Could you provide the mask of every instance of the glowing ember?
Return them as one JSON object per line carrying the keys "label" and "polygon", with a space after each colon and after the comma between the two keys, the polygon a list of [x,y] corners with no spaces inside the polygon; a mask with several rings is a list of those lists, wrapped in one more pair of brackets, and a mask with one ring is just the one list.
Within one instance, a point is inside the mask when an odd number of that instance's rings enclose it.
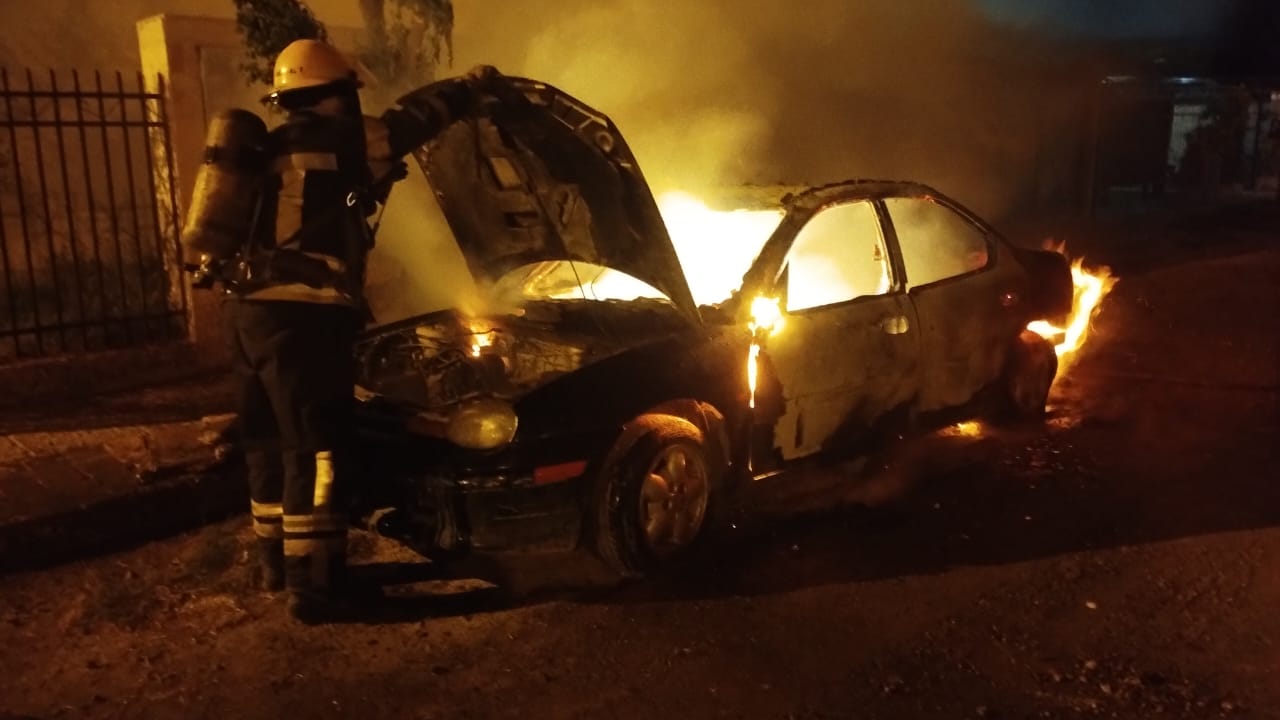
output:
{"label": "glowing ember", "polygon": [[980,422],[974,421],[964,421],[953,425],[943,431],[944,435],[972,438],[982,438],[986,430]]}
{"label": "glowing ember", "polygon": [[748,387],[750,392],[749,407],[754,410],[758,377],[758,360],[761,349],[761,341],[774,333],[782,327],[783,320],[779,299],[775,298],[757,297],[752,301],[749,328],[752,334],[752,342],[750,346],[747,364]]}
{"label": "glowing ember", "polygon": [[1077,350],[1084,344],[1087,337],[1090,323],[1100,309],[1102,301],[1117,281],[1106,267],[1087,271],[1083,266],[1083,259],[1078,259],[1070,266],[1075,290],[1071,314],[1066,327],[1057,327],[1043,320],[1030,323],[1027,328],[1049,340],[1057,340],[1055,348],[1059,358]]}

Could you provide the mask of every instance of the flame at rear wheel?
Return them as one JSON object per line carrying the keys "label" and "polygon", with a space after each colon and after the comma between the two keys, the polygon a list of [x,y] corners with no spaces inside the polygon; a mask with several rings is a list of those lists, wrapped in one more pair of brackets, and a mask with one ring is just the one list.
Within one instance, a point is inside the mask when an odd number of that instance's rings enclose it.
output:
{"label": "flame at rear wheel", "polygon": [[1118,279],[1111,274],[1109,268],[1085,269],[1082,258],[1074,261],[1071,266],[1071,274],[1074,287],[1074,293],[1071,313],[1065,326],[1059,327],[1041,319],[1028,324],[1027,329],[1054,343],[1054,349],[1060,360],[1079,350],[1084,344],[1088,336],[1091,323],[1100,310],[1103,299],[1110,293]]}

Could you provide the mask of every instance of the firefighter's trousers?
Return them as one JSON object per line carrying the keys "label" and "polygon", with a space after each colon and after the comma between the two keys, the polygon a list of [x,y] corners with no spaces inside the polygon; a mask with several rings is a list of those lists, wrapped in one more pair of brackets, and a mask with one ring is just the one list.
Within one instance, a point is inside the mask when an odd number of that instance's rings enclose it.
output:
{"label": "firefighter's trousers", "polygon": [[340,582],[345,567],[347,522],[345,487],[350,476],[354,372],[353,348],[359,324],[357,312],[347,306],[285,301],[257,301],[232,298],[225,305],[232,355],[239,384],[239,410],[250,489],[253,524],[265,560],[283,564],[286,586],[292,592],[327,592]]}

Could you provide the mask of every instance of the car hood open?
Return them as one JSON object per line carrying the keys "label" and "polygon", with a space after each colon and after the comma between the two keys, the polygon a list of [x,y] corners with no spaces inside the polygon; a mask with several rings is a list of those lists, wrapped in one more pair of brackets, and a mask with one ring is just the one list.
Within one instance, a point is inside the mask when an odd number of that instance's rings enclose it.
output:
{"label": "car hood open", "polygon": [[[697,323],[700,318],[676,253],[653,196],[625,140],[608,117],[548,84],[522,78],[500,77],[480,104],[438,137],[413,153],[426,175],[471,272],[479,280],[492,283],[518,267],[545,261],[578,261],[614,269],[646,283],[666,295],[681,312]],[[407,108],[428,101],[426,93],[410,93],[398,102]]]}

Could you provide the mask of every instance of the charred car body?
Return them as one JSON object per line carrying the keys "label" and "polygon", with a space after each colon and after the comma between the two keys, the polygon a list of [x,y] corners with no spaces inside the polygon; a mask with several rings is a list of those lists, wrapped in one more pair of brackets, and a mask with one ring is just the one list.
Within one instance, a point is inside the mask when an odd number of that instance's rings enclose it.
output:
{"label": "charred car body", "polygon": [[[608,118],[550,85],[509,77],[493,103],[416,153],[470,270],[495,299],[485,313],[445,310],[371,329],[359,346],[358,427],[366,481],[360,502],[366,512],[383,507],[379,528],[427,554],[587,546],[622,574],[642,572],[675,556],[697,538],[713,509],[740,483],[779,471],[808,458],[862,453],[880,436],[993,407],[1023,414],[1041,413],[1057,366],[1052,346],[1024,329],[1028,322],[1069,312],[1073,288],[1066,261],[1056,254],[1015,249],[964,207],[927,187],[913,183],[854,181],[813,188],[782,199],[783,215],[733,296],[716,305],[696,306],[656,203],[624,139]],[[607,267],[655,291],[627,300],[592,297],[582,280]],[[781,324],[768,333],[751,316],[754,298],[772,298]]]}

